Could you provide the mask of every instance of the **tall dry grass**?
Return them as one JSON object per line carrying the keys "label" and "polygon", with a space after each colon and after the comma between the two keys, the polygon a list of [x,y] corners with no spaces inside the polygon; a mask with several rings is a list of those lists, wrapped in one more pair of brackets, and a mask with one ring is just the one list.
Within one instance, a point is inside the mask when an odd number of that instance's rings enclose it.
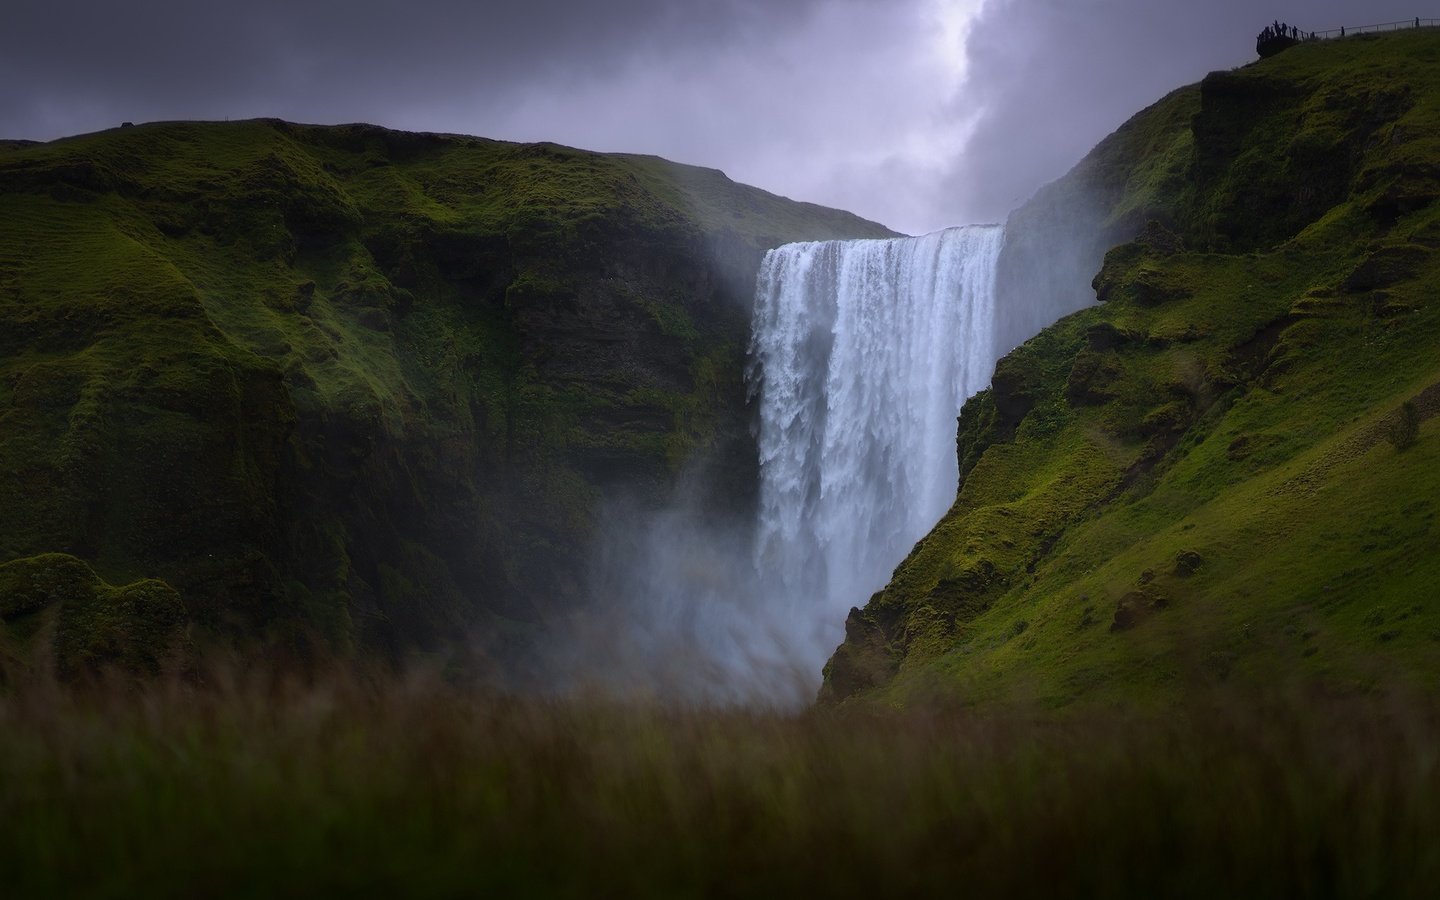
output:
{"label": "tall dry grass", "polygon": [[797,714],[666,708],[599,698],[523,699],[453,685],[431,675],[296,677],[234,672],[205,680],[63,688],[47,683],[13,685],[0,701],[0,896],[865,896],[1433,896],[1440,879],[1440,708],[1424,699],[1242,702],[1211,697],[1176,715],[969,713],[962,709],[813,711]]}

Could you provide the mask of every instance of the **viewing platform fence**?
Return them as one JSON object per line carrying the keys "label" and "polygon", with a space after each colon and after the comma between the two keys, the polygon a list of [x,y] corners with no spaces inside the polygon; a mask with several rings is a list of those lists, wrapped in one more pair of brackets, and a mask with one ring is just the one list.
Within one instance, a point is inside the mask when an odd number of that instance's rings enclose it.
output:
{"label": "viewing platform fence", "polygon": [[1352,27],[1348,26],[1322,31],[1302,32],[1302,39],[1333,39],[1363,34],[1381,33],[1420,28],[1440,27],[1440,18],[1413,18],[1399,21]]}

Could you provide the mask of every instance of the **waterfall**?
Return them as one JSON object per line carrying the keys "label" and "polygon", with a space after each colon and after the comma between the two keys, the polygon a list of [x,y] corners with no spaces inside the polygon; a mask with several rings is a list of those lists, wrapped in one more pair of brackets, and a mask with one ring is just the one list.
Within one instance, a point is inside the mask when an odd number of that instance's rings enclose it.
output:
{"label": "waterfall", "polygon": [[599,609],[576,655],[575,671],[617,689],[706,702],[800,705],[813,699],[825,661],[841,641],[847,612],[885,584],[895,566],[948,508],[957,490],[956,419],[964,400],[988,384],[1006,333],[997,327],[996,272],[1004,232],[998,225],[951,229],[916,238],[789,244],[768,253],[758,277],[747,378],[759,411],[760,493],[755,521],[719,521],[684,483],[667,509],[637,517],[621,511],[604,528],[597,594],[613,600]]}
{"label": "waterfall", "polygon": [[748,378],[759,401],[760,504],[754,557],[771,604],[782,607],[800,652],[812,656],[817,668],[840,641],[846,611],[885,585],[894,567],[952,504],[957,486],[956,418],[964,400],[988,384],[1001,348],[997,346],[995,275],[1004,232],[998,225],[950,229],[915,238],[802,243],[783,246],[767,254],[758,279]]}

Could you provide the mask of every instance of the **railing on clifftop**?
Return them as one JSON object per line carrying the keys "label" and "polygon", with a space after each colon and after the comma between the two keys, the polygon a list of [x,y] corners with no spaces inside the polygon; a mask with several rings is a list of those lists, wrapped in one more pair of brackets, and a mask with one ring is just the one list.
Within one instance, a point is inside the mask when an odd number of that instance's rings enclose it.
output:
{"label": "railing on clifftop", "polygon": [[1354,27],[1346,27],[1309,33],[1310,38],[1315,40],[1345,37],[1362,34],[1389,32],[1409,29],[1435,27],[1440,26],[1440,19],[1428,18],[1415,18],[1401,21]]}
{"label": "railing on clifftop", "polygon": [[1361,26],[1347,26],[1321,31],[1307,31],[1291,25],[1278,23],[1267,27],[1257,36],[1256,51],[1262,57],[1268,57],[1298,44],[1311,41],[1336,39],[1365,34],[1381,33],[1440,26],[1440,19],[1416,17],[1412,19]]}

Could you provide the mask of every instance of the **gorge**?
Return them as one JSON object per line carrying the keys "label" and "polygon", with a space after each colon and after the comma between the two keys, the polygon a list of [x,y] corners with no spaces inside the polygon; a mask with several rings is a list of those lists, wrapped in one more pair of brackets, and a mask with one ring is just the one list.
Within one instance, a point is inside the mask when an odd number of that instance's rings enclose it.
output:
{"label": "gorge", "polygon": [[[885,697],[1015,666],[1060,705],[1165,671],[1170,686],[1278,665],[1290,635],[1327,634],[1348,654],[1423,614],[1405,606],[1360,613],[1326,604],[1329,584],[1362,584],[1374,563],[1327,551],[1332,569],[1291,566],[1316,544],[1392,545],[1318,524],[1334,517],[1274,505],[1309,458],[1328,454],[1324,427],[1365,448],[1405,402],[1422,432],[1431,407],[1424,333],[1433,226],[1425,109],[1432,36],[1424,32],[1300,48],[1176,91],[1137,115],[997,227],[960,228],[906,240],[871,222],[734,184],[722,174],[650,158],[352,126],[305,126],[273,121],[147,124],[43,144],[0,144],[0,596],[8,664],[72,677],[112,665],[155,673],[175,640],[311,662],[330,658],[432,663],[458,671],[583,669],[583,652],[549,645],[557,629],[624,635],[605,651],[641,665],[643,684],[726,692],[756,673],[793,672],[791,698],[809,696],[828,653],[825,697]],[[1426,574],[1422,508],[1396,499],[1367,520],[1393,537],[1397,564],[1376,577],[1399,597]],[[1216,503],[1266,511],[1259,542],[1191,518]],[[1263,651],[1227,635],[1247,614],[1246,595],[1299,600],[1269,610]],[[1412,479],[1413,452],[1368,467],[1368,498]],[[1353,667],[1315,649],[1300,668],[1330,678]],[[1388,638],[1384,653],[1423,658],[1429,645]],[[1228,582],[1224,559],[1252,574]]]}
{"label": "gorge", "polygon": [[10,896],[975,896],[1430,897],[1440,876],[1440,439],[1440,31],[1412,26],[1400,33],[1311,42],[1177,90],[1141,111],[1003,222],[914,236],[662,159],[352,125],[312,126],[273,120],[147,123],[43,143],[0,141],[0,889]]}
{"label": "gorge", "polygon": [[954,420],[963,401],[986,384],[997,356],[996,270],[1004,229],[986,226],[951,229],[919,237],[787,244],[767,252],[758,272],[746,376],[756,410],[759,485],[754,519],[722,532],[700,503],[681,501],[641,525],[643,551],[624,558],[628,572],[609,581],[608,590],[624,595],[625,625],[605,642],[627,644],[643,636],[631,657],[653,664],[655,680],[688,693],[758,703],[805,703],[814,695],[823,662],[839,642],[846,609],[882,586],[894,566],[947,507],[956,483]]}
{"label": "gorge", "polygon": [[1048,196],[1026,208],[1010,231],[999,225],[956,227],[918,237],[794,243],[771,249],[759,265],[745,374],[752,400],[759,483],[752,516],[720,522],[683,480],[679,497],[655,514],[618,518],[603,552],[595,589],[614,617],[588,640],[589,677],[637,691],[760,705],[802,706],[814,697],[823,664],[841,641],[847,611],[884,586],[895,566],[950,506],[957,486],[956,417],[965,401],[988,386],[998,358],[1042,326],[1094,300],[1084,274],[1099,263],[1099,251],[1076,233],[1089,206]]}

